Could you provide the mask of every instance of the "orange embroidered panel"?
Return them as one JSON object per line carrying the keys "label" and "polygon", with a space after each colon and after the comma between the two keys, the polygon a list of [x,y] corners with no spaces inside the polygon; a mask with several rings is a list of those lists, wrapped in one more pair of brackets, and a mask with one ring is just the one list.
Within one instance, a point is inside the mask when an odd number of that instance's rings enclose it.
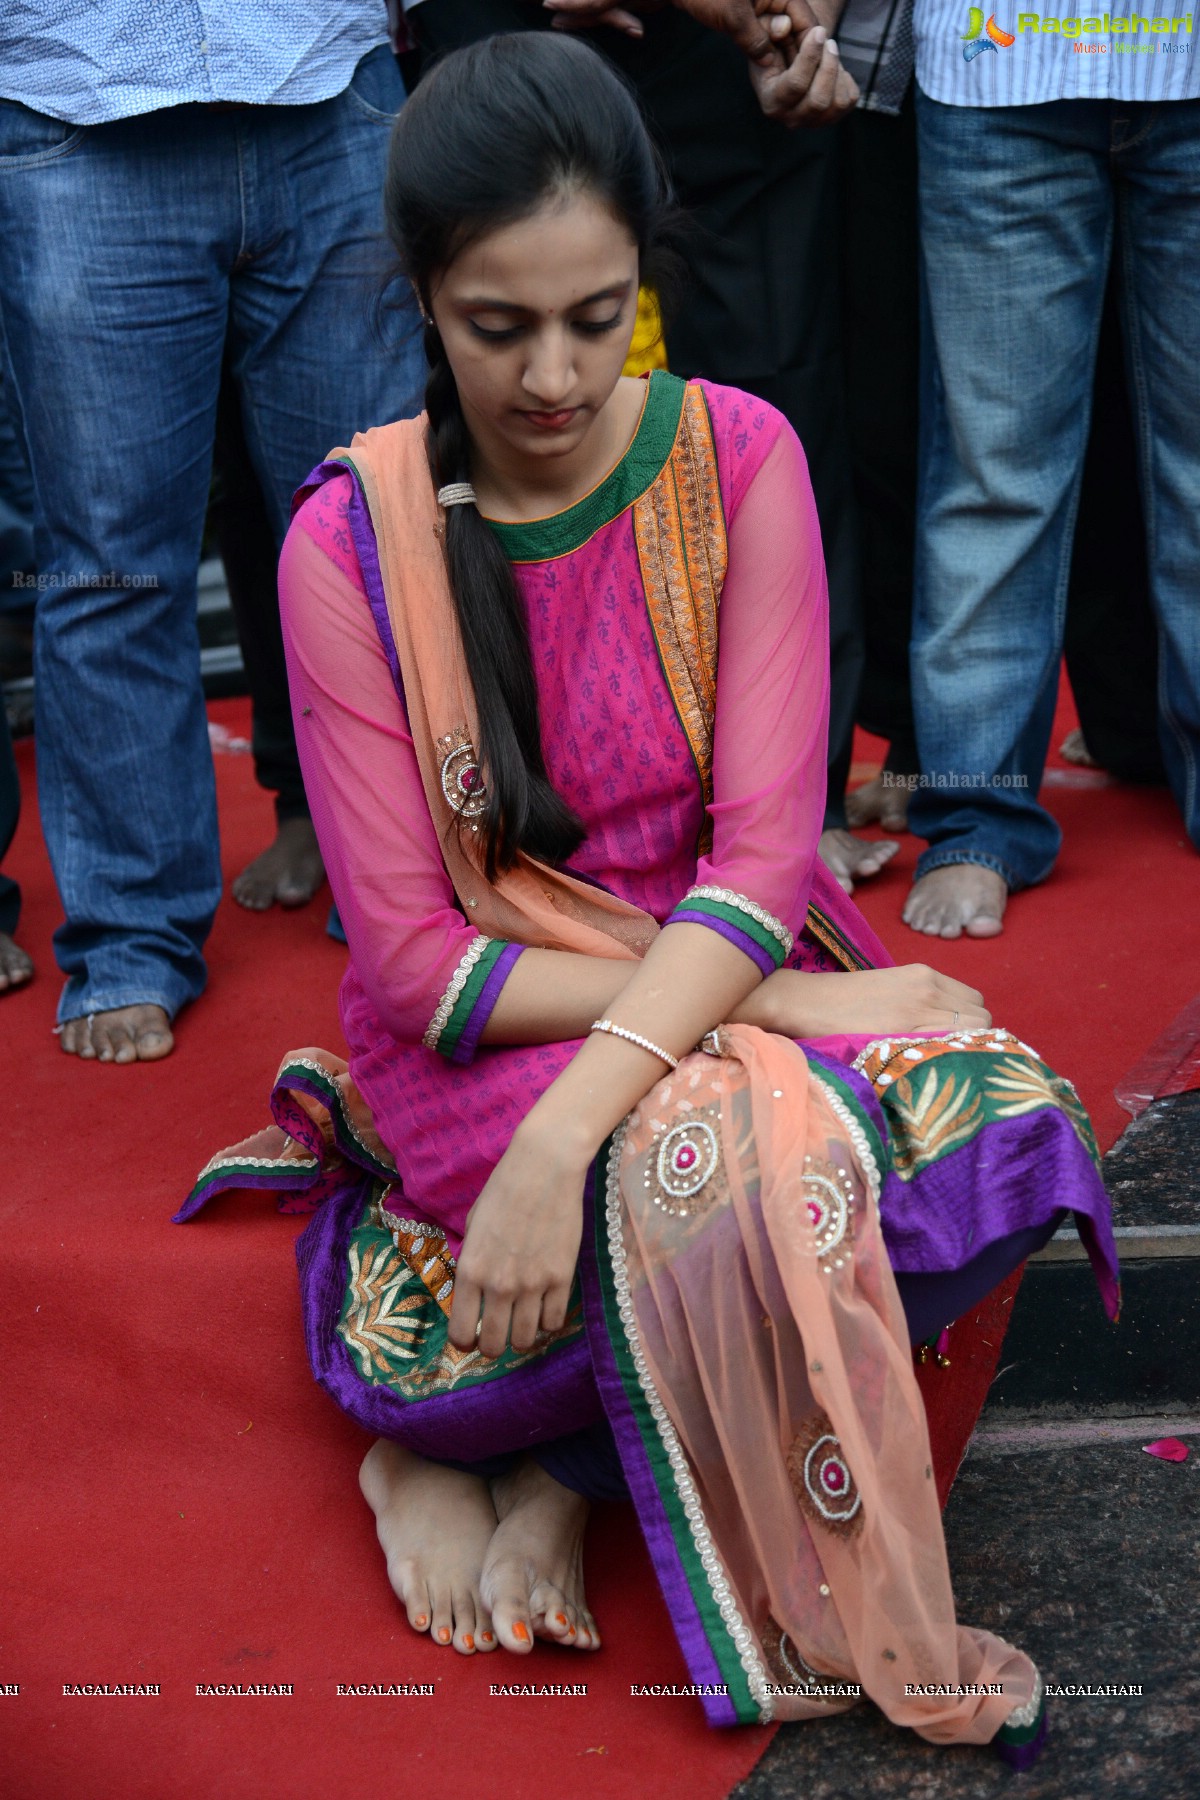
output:
{"label": "orange embroidered panel", "polygon": [[[664,672],[699,773],[706,807],[712,796],[713,727],[716,693],[718,610],[727,564],[727,540],[711,423],[703,394],[695,385],[687,386],[674,446],[660,475],[632,508],[635,537],[649,614]],[[699,848],[703,852],[711,846],[712,823],[706,818]]]}

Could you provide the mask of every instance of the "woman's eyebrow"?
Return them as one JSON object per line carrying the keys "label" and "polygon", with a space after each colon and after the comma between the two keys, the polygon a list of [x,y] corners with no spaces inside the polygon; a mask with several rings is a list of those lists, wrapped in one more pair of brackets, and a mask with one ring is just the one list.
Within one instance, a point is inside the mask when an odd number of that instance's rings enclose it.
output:
{"label": "woman's eyebrow", "polygon": [[[512,302],[486,296],[467,296],[457,302],[459,307],[508,313],[528,313],[538,310]],[[621,298],[626,296],[633,284],[628,280],[611,285],[573,302],[567,310],[573,310],[608,299]]]}

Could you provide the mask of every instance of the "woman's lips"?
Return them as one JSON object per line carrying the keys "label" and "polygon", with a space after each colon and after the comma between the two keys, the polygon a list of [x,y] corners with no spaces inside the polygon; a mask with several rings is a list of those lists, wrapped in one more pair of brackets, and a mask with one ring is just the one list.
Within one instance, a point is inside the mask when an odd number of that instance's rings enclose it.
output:
{"label": "woman's lips", "polygon": [[575,407],[548,412],[542,411],[523,411],[522,415],[529,424],[540,430],[556,431],[562,429],[573,421],[580,408]]}

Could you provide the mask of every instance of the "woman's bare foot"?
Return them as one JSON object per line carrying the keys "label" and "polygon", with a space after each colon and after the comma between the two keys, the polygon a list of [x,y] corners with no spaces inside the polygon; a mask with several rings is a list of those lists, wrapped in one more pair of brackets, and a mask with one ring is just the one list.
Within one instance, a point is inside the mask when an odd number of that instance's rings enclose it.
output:
{"label": "woman's bare foot", "polygon": [[509,1475],[491,1482],[492,1495],[499,1522],[485,1556],[481,1587],[502,1645],[520,1654],[532,1649],[534,1635],[578,1649],[599,1649],[600,1635],[584,1598],[582,1543],[590,1503],[562,1485],[531,1460],[525,1460]]}
{"label": "woman's bare foot", "polygon": [[911,889],[903,910],[903,920],[919,933],[949,939],[964,933],[977,938],[992,937],[1000,933],[1008,892],[1007,885],[999,874],[981,865],[962,863],[940,867],[920,878]]}
{"label": "woman's bare foot", "polygon": [[846,795],[845,806],[848,826],[858,829],[878,821],[884,831],[907,831],[908,778],[885,771]]}
{"label": "woman's bare foot", "polygon": [[1088,768],[1097,769],[1101,766],[1090,753],[1081,728],[1074,728],[1067,734],[1059,748],[1059,753],[1067,763]]}
{"label": "woman's bare foot", "polygon": [[487,1483],[479,1477],[427,1461],[389,1440],[379,1439],[368,1452],[359,1471],[360,1489],[375,1514],[378,1537],[386,1557],[389,1580],[415,1631],[428,1632],[435,1643],[453,1647],[463,1655],[494,1650],[498,1646],[488,1610],[481,1596],[481,1573],[485,1555],[498,1523]]}
{"label": "woman's bare foot", "polygon": [[267,910],[276,902],[287,908],[302,906],[311,900],[324,881],[325,872],[314,828],[310,818],[290,818],[279,823],[275,841],[237,876],[232,885],[233,898],[249,910]]}
{"label": "woman's bare foot", "polygon": [[26,985],[33,978],[34,968],[32,960],[24,950],[20,948],[8,934],[0,932],[0,994]]}
{"label": "woman's bare foot", "polygon": [[158,1060],[170,1054],[174,1043],[168,1015],[159,1005],[139,1004],[72,1019],[63,1024],[60,1041],[63,1051],[85,1060],[121,1063]]}
{"label": "woman's bare foot", "polygon": [[841,887],[849,894],[854,891],[854,881],[876,875],[899,849],[898,844],[892,840],[869,841],[857,838],[845,829],[828,829],[820,835],[818,853]]}

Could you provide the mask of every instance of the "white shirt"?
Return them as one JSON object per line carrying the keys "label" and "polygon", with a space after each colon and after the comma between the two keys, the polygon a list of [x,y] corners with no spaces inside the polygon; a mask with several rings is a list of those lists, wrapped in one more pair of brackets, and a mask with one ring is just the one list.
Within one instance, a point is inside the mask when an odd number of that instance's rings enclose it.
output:
{"label": "white shirt", "polygon": [[966,0],[915,0],[916,76],[921,89],[933,99],[955,105],[992,106],[1036,104],[1061,99],[1119,99],[1142,102],[1200,98],[1200,47],[1195,40],[1193,12],[1185,9],[1138,12],[1118,0],[1119,12],[1100,11],[1074,0],[1070,12],[1019,11],[1014,0],[987,0],[979,7]]}

